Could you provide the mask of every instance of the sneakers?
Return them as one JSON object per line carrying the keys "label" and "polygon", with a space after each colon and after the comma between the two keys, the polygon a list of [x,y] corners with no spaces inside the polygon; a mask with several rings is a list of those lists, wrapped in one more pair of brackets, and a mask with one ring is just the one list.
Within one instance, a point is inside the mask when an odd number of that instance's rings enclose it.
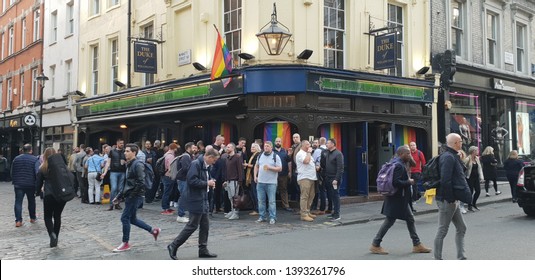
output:
{"label": "sneakers", "polygon": [[498,195],[501,194],[501,191],[498,191],[494,194]]}
{"label": "sneakers", "polygon": [[266,220],[262,218],[258,218],[255,222],[257,223],[261,223],[266,222]]}
{"label": "sneakers", "polygon": [[386,255],[389,254],[388,252],[381,247],[380,246],[376,246],[372,245],[369,250],[370,250],[371,253],[374,254]]}
{"label": "sneakers", "polygon": [[15,226],[17,227],[21,227],[23,224],[23,222],[21,221],[17,221]]}
{"label": "sneakers", "polygon": [[155,240],[156,242],[157,240],[157,239],[161,231],[161,229],[159,228],[153,228],[151,233],[153,236]]}
{"label": "sneakers", "polygon": [[176,220],[179,223],[187,223],[189,222],[189,218],[184,216],[180,217],[182,216],[178,216]]}
{"label": "sneakers", "polygon": [[237,212],[233,212],[232,215],[227,219],[232,220],[238,220],[239,218],[239,214]]}
{"label": "sneakers", "polygon": [[301,221],[312,222],[314,221],[314,219],[307,215],[302,215],[301,217]]}
{"label": "sneakers", "polygon": [[420,243],[421,244],[419,244],[415,246],[413,246],[413,248],[412,252],[415,253],[429,253],[433,250],[431,249],[426,247]]}
{"label": "sneakers", "polygon": [[227,218],[229,218],[231,216],[233,216],[231,215],[235,212],[233,211],[229,211],[231,212],[225,213],[224,217]]}
{"label": "sneakers", "polygon": [[270,219],[269,224],[274,225],[276,223],[275,219]]}
{"label": "sneakers", "polygon": [[122,242],[118,247],[113,250],[114,253],[120,252],[127,251],[131,249],[130,244],[129,246],[128,242]]}
{"label": "sneakers", "polygon": [[341,219],[340,216],[333,216],[331,220],[329,221],[333,222],[338,221]]}
{"label": "sneakers", "polygon": [[490,197],[490,194],[488,193],[486,193],[486,197]]}
{"label": "sneakers", "polygon": [[164,210],[160,213],[163,215],[172,215],[175,211],[171,209],[167,209],[165,210]]}
{"label": "sneakers", "polygon": [[257,216],[260,214],[258,212],[254,211],[253,211],[248,214],[251,216]]}
{"label": "sneakers", "polygon": [[284,211],[293,212],[294,211],[293,208],[287,207],[282,209],[286,210]]}
{"label": "sneakers", "polygon": [[37,222],[37,219],[30,219],[30,223],[32,223],[32,224]]}
{"label": "sneakers", "polygon": [[464,207],[460,209],[460,210],[462,214],[466,214],[467,212],[467,211]]}

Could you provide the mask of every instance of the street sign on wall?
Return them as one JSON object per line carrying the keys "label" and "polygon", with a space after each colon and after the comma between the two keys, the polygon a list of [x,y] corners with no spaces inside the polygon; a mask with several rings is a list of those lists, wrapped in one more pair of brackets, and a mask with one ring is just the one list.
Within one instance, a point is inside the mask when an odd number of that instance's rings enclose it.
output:
{"label": "street sign on wall", "polygon": [[152,74],[157,74],[157,51],[156,44],[144,42],[134,42],[134,71],[137,72]]}

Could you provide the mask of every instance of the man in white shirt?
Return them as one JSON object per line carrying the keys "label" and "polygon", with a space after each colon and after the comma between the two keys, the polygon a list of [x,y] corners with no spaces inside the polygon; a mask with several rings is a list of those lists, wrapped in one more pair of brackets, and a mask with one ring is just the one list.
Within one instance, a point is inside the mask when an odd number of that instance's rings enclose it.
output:
{"label": "man in white shirt", "polygon": [[280,158],[272,149],[273,146],[271,141],[266,141],[264,144],[264,152],[258,156],[254,171],[254,177],[257,184],[258,202],[259,218],[256,222],[258,223],[266,221],[266,196],[269,202],[269,224],[275,224],[276,220],[276,205],[275,201],[276,197],[278,174],[282,169],[282,163]]}
{"label": "man in white shirt", "polygon": [[315,181],[317,180],[315,164],[312,155],[312,148],[310,142],[304,139],[301,143],[301,148],[295,158],[297,173],[297,181],[301,190],[300,201],[300,212],[302,221],[312,222],[316,216],[310,213],[310,208],[315,195]]}

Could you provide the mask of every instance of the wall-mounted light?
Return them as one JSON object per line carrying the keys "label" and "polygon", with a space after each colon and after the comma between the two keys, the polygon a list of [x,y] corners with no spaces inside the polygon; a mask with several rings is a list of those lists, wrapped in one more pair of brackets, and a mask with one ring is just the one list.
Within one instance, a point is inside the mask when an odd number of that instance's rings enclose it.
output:
{"label": "wall-mounted light", "polygon": [[430,67],[429,66],[425,66],[423,67],[416,72],[417,75],[424,75],[429,71]]}
{"label": "wall-mounted light", "polygon": [[250,60],[255,58],[256,57],[252,55],[247,53],[239,53],[238,56],[243,59],[246,60]]}
{"label": "wall-mounted light", "polygon": [[127,127],[127,125],[123,124],[122,123],[119,127],[122,129],[126,129]]}
{"label": "wall-mounted light", "polygon": [[191,64],[193,65],[193,66],[196,70],[201,71],[205,71],[208,69],[205,66],[197,62],[195,62]]}
{"label": "wall-mounted light", "polygon": [[313,53],[313,51],[309,49],[306,49],[302,51],[297,57],[298,59],[307,60],[310,58]]}
{"label": "wall-mounted light", "polygon": [[120,81],[119,80],[116,80],[115,79],[114,84],[120,88],[122,88],[126,87],[126,85]]}
{"label": "wall-mounted light", "polygon": [[[273,3],[273,12],[271,16],[271,21],[266,24],[261,30],[259,34],[258,32],[256,35],[260,42],[260,43],[268,54],[269,55],[280,55],[288,42],[292,35],[289,30],[285,25],[277,21],[276,3]],[[278,26],[278,24],[282,25],[286,30],[285,30]]]}
{"label": "wall-mounted light", "polygon": [[235,116],[236,119],[241,120],[246,119],[247,117],[247,115],[245,114],[239,114]]}

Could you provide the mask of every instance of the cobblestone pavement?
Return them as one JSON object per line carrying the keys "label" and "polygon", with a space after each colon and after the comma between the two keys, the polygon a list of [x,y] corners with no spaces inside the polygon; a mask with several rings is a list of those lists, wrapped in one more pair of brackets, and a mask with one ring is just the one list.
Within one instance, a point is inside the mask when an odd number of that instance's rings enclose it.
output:
{"label": "cobblestone pavement", "polygon": [[[17,259],[37,260],[42,259],[58,259],[62,260],[77,259],[119,259],[121,255],[112,253],[113,248],[121,244],[122,228],[120,220],[121,210],[107,211],[108,205],[96,205],[82,204],[78,198],[67,203],[62,218],[62,227],[57,248],[49,248],[49,240],[42,217],[43,213],[42,201],[37,197],[37,223],[30,224],[26,198],[23,204],[23,213],[24,225],[16,229],[13,209],[14,201],[14,193],[12,183],[0,182],[0,222],[1,226],[0,259],[4,260]],[[223,214],[214,214],[210,221],[210,231],[209,244],[232,239],[248,238],[264,235],[274,235],[295,230],[312,230],[321,228],[366,222],[383,218],[380,212],[382,201],[344,204],[341,209],[342,220],[338,222],[330,222],[326,216],[320,216],[313,222],[300,222],[298,212],[292,213],[277,209],[277,222],[274,226],[266,223],[258,224],[254,222],[258,217],[249,216],[247,211],[241,211],[240,220],[231,221],[224,219]],[[162,252],[162,259],[166,259],[166,247],[176,236],[185,225],[176,223],[176,215],[166,216],[160,214],[160,202],[155,202],[138,211],[138,217],[150,225],[161,228],[162,232],[156,243],[150,234],[132,225],[130,241],[132,248],[129,253],[139,254],[141,259],[144,252]],[[509,185],[501,183],[500,187],[503,195],[486,197],[483,190],[479,205],[510,200]],[[414,205],[420,215],[436,211],[436,205],[428,205],[420,201]],[[182,246],[185,247],[197,246],[197,232]]]}

